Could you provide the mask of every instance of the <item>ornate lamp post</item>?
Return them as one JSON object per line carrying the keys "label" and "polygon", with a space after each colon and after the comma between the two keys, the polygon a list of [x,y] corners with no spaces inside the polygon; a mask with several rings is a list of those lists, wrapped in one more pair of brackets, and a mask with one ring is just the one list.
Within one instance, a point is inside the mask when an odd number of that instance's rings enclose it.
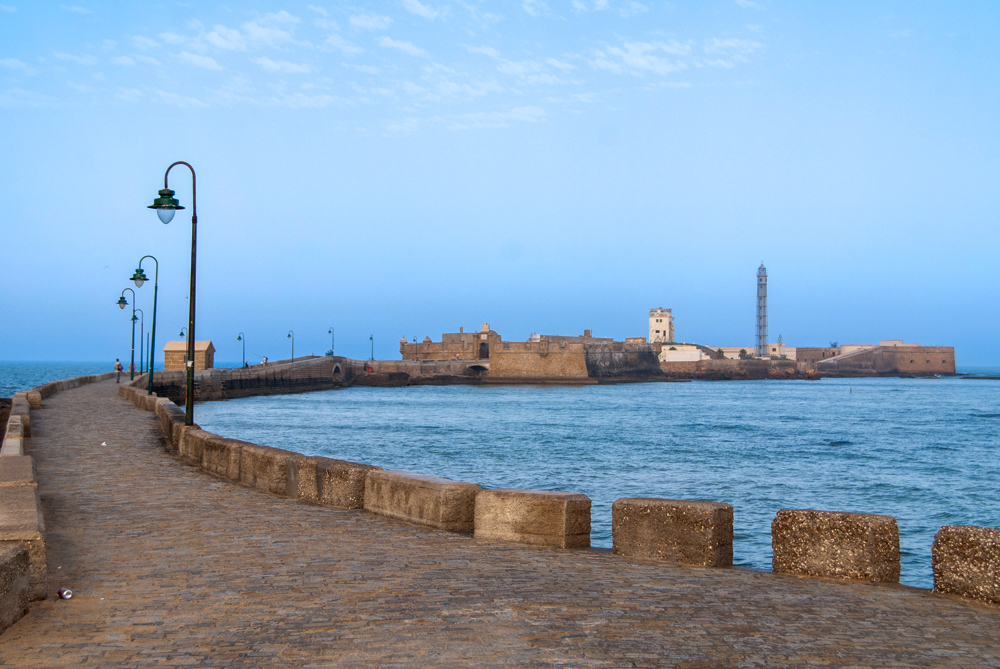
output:
{"label": "ornate lamp post", "polygon": [[335,342],[335,335],[334,328],[331,326],[328,331],[329,334],[331,334],[331,356],[335,355],[334,354],[335,348],[334,344]]}
{"label": "ornate lamp post", "polygon": [[143,364],[144,356],[143,358],[144,347],[143,349],[145,333],[144,335],[144,315],[142,310],[137,308],[133,310],[133,322],[135,319],[135,313],[138,312],[140,319],[140,366],[139,371],[141,375],[143,372]]}
{"label": "ornate lamp post", "polygon": [[186,327],[182,327],[180,332],[178,336],[182,338],[187,338]]}
{"label": "ornate lamp post", "polygon": [[243,367],[246,368],[245,351],[245,334],[241,331],[238,335],[237,341],[242,342]]}
{"label": "ornate lamp post", "polygon": [[[134,380],[134,325],[136,320],[134,303],[133,305],[132,322],[132,333],[131,337],[132,341],[131,346],[131,357],[129,370],[130,372],[130,380]],[[130,288],[124,288],[117,304],[123,310],[128,304],[124,297],[124,292],[127,291],[131,292],[133,296],[133,304],[135,300],[135,292]]]}
{"label": "ornate lamp post", "polygon": [[373,335],[370,335],[371,349],[371,361],[374,361],[373,339]]}
{"label": "ornate lamp post", "polygon": [[291,329],[286,336],[291,339],[291,362],[294,362],[294,333]]}
{"label": "ornate lamp post", "polygon": [[153,394],[153,373],[155,358],[155,334],[158,290],[158,260],[154,257],[150,255],[145,255],[140,259],[138,267],[131,278],[137,287],[141,287],[148,279],[144,273],[141,266],[143,259],[150,258],[155,262],[154,287],[154,299],[151,332],[151,341],[149,347],[149,362],[148,369],[149,375],[148,390],[147,395]]}
{"label": "ornate lamp post", "polygon": [[185,425],[193,425],[194,385],[195,338],[196,274],[197,223],[196,202],[196,176],[194,168],[188,162],[178,161],[169,166],[164,175],[164,188],[160,190],[153,204],[148,207],[156,210],[159,218],[165,225],[171,221],[176,210],[184,209],[174,197],[175,192],[168,187],[168,174],[175,165],[184,165],[191,171],[192,181],[192,229],[189,304],[188,341],[188,358],[186,362],[186,380]]}

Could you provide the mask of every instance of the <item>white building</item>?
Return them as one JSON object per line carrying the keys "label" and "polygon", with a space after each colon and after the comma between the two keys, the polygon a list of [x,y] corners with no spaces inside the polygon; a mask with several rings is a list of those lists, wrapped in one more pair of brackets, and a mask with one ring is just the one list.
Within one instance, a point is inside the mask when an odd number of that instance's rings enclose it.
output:
{"label": "white building", "polygon": [[675,342],[674,320],[670,309],[656,308],[650,309],[649,324],[649,336],[648,340],[650,343],[661,342]]}

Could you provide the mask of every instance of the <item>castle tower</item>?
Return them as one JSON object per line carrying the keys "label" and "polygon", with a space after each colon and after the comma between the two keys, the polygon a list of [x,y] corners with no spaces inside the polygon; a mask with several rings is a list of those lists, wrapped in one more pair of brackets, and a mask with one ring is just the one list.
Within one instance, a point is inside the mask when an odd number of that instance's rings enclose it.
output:
{"label": "castle tower", "polygon": [[655,309],[650,309],[649,322],[649,336],[648,340],[650,343],[659,342],[667,343],[675,341],[674,322],[671,309],[657,308]]}
{"label": "castle tower", "polygon": [[767,345],[767,278],[766,269],[762,262],[757,273],[757,309],[756,332],[756,356],[760,358],[764,358],[768,356]]}

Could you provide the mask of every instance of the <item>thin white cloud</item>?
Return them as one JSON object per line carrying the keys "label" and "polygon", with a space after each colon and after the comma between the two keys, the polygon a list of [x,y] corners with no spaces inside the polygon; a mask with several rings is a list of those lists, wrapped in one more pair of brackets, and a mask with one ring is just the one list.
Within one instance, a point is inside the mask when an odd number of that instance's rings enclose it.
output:
{"label": "thin white cloud", "polygon": [[16,12],[17,8],[13,6],[1,5],[0,6],[0,11],[11,12]]}
{"label": "thin white cloud", "polygon": [[[674,41],[669,43],[657,42],[627,42],[621,47],[608,46],[604,51],[598,51],[591,63],[593,67],[619,73],[625,72],[635,74],[649,73],[664,74],[684,69],[688,66],[679,58],[689,55],[691,47]],[[676,57],[672,58],[664,57],[664,54]]]}
{"label": "thin white cloud", "polygon": [[160,61],[147,56],[138,55],[134,56],[120,56],[111,58],[111,63],[124,66],[134,66],[138,63],[142,63],[150,65],[159,65]]}
{"label": "thin white cloud", "polygon": [[459,130],[481,128],[496,128],[509,127],[516,122],[536,123],[545,119],[546,115],[543,109],[532,106],[522,106],[503,112],[484,112],[461,115],[455,118],[449,127]]}
{"label": "thin white cloud", "polygon": [[90,66],[95,65],[97,61],[95,57],[88,55],[80,56],[57,52],[53,53],[53,57],[63,61],[74,62],[81,65]]}
{"label": "thin white cloud", "polygon": [[226,50],[246,50],[246,40],[238,29],[231,29],[221,25],[217,25],[212,32],[205,35],[205,40],[209,43],[218,48]]}
{"label": "thin white cloud", "polygon": [[500,57],[500,52],[496,49],[492,47],[485,46],[483,47],[466,47],[470,53],[476,53],[480,54],[485,55],[492,58],[499,59]]}
{"label": "thin white cloud", "polygon": [[185,51],[179,54],[180,59],[194,66],[211,70],[223,70],[222,66],[211,57],[194,54]]}
{"label": "thin white cloud", "polygon": [[417,0],[403,0],[403,7],[409,12],[424,18],[433,19],[438,16],[439,12],[423,4]]}
{"label": "thin white cloud", "polygon": [[378,44],[383,47],[397,49],[413,56],[425,56],[427,55],[426,51],[409,42],[399,40],[395,40],[386,36],[382,36],[378,41]]}
{"label": "thin white cloud", "polygon": [[368,30],[382,30],[387,29],[392,22],[391,18],[374,14],[358,14],[350,17],[349,21],[353,27]]}
{"label": "thin white cloud", "polygon": [[59,5],[61,9],[71,12],[81,14],[89,14],[93,13],[93,11],[84,7],[76,5],[69,6],[65,5]]}
{"label": "thin white cloud", "polygon": [[141,50],[146,50],[160,47],[159,43],[151,39],[141,36],[133,36],[131,40],[134,47]]}
{"label": "thin white cloud", "polygon": [[208,107],[208,104],[195,98],[183,96],[175,93],[166,92],[161,90],[156,90],[155,92],[163,102],[182,107]]}
{"label": "thin white cloud", "polygon": [[738,39],[735,38],[725,39],[714,38],[705,44],[704,49],[706,53],[718,53],[729,52],[750,53],[762,47],[762,45],[758,42],[752,40]]}
{"label": "thin white cloud", "polygon": [[12,69],[20,70],[29,75],[34,74],[35,70],[20,60],[12,58],[7,58],[3,59],[0,59],[0,66]]}
{"label": "thin white cloud", "polygon": [[328,37],[324,44],[337,49],[346,55],[351,56],[363,53],[366,50],[339,36],[340,35],[333,34]]}
{"label": "thin white cloud", "polygon": [[545,62],[551,66],[561,70],[567,71],[577,69],[574,65],[552,58],[547,58]]}
{"label": "thin white cloud", "polygon": [[307,7],[308,9],[317,13],[324,17],[328,17],[329,15],[328,11],[321,7],[314,5],[308,5]]}
{"label": "thin white cloud", "polygon": [[542,0],[523,0],[522,7],[524,11],[533,16],[537,16],[540,12],[548,10],[548,5]]}
{"label": "thin white cloud", "polygon": [[19,88],[13,88],[0,92],[0,108],[21,107],[50,107],[55,106],[59,102],[55,97],[40,93]]}
{"label": "thin white cloud", "polygon": [[161,33],[159,36],[161,40],[167,43],[177,45],[186,44],[189,40],[189,38],[173,33]]}
{"label": "thin white cloud", "polygon": [[263,57],[250,60],[258,64],[266,70],[272,72],[280,72],[292,74],[300,74],[309,73],[312,69],[307,65],[294,63],[286,61],[275,61],[267,57]]}
{"label": "thin white cloud", "polygon": [[762,6],[756,2],[752,0],[735,0],[735,2],[738,6],[746,8],[754,8],[758,9]]}

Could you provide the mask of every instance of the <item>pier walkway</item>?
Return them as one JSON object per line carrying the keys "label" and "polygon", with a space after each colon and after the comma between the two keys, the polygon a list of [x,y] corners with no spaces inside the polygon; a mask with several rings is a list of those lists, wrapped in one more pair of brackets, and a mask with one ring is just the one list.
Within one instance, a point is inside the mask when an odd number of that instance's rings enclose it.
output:
{"label": "pier walkway", "polygon": [[[164,452],[155,416],[119,399],[112,381],[57,393],[32,414],[31,454],[35,457],[47,533],[50,597],[0,637],[0,667],[290,667],[523,666],[537,667],[892,666],[1000,666],[1000,611],[907,588],[787,577],[751,571],[681,568],[594,551],[552,550],[478,542],[470,537],[423,529],[360,512],[304,505],[218,480]],[[53,597],[57,587],[71,587],[75,596],[66,602]]]}

